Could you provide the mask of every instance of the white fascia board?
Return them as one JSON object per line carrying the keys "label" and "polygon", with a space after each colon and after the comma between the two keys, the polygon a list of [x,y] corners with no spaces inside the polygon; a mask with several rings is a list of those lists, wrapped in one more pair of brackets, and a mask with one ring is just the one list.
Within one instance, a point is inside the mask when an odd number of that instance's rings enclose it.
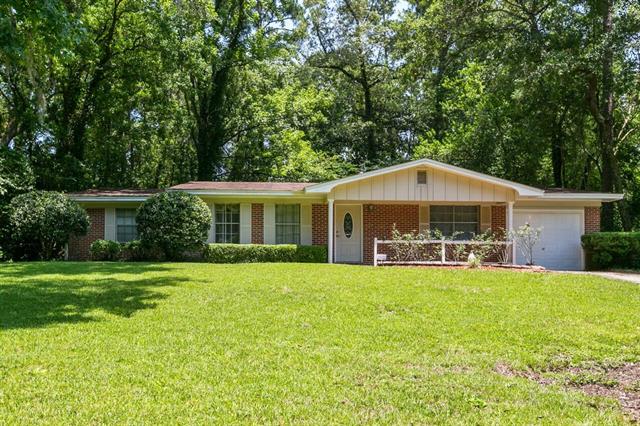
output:
{"label": "white fascia board", "polygon": [[337,186],[342,184],[349,183],[405,169],[420,166],[427,166],[436,169],[449,172],[471,178],[510,188],[518,192],[519,196],[538,197],[543,196],[544,191],[540,189],[499,178],[455,166],[428,159],[420,159],[412,161],[344,178],[307,187],[305,191],[311,193],[327,193]]}
{"label": "white fascia board", "polygon": [[302,191],[249,191],[227,190],[186,190],[187,193],[200,196],[214,196],[240,198],[281,198],[285,197],[296,198],[319,198],[319,196],[315,194],[309,194]]}
{"label": "white fascia board", "polygon": [[77,196],[69,195],[68,197],[77,202],[84,202],[82,203],[91,202],[98,202],[102,203],[107,202],[143,202],[149,198],[140,196],[136,197],[119,197],[107,196],[103,197],[97,196]]}
{"label": "white fascia board", "polygon": [[542,198],[543,200],[564,201],[595,201],[608,202],[617,201],[623,199],[624,194],[607,193],[560,193],[546,193]]}

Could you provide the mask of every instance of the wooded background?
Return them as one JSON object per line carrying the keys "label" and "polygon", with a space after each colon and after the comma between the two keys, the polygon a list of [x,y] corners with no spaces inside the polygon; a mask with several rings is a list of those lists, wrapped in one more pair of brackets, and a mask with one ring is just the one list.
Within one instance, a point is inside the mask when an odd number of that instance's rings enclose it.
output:
{"label": "wooded background", "polygon": [[323,181],[409,159],[427,157],[535,186],[625,193],[625,200],[603,209],[603,229],[640,229],[640,5],[639,1],[589,0],[394,1],[390,0],[63,0],[7,1],[0,6],[0,195],[7,197],[32,187],[59,190],[116,187],[140,188],[163,187],[191,180]]}

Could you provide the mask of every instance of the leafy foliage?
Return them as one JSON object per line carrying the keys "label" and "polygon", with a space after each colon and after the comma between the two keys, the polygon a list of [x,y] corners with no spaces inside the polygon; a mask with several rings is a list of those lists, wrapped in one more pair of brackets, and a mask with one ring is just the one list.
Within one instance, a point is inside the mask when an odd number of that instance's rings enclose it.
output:
{"label": "leafy foliage", "polygon": [[164,256],[162,252],[156,248],[144,244],[139,240],[135,240],[123,243],[109,240],[96,240],[91,244],[90,251],[92,260],[97,261],[153,261],[164,260]]}
{"label": "leafy foliage", "polygon": [[[400,2],[392,0],[221,1],[159,2],[147,0],[10,2],[0,7],[0,145],[27,164],[35,177],[13,178],[24,188],[71,190],[99,187],[159,188],[190,180],[322,181],[412,158],[429,157],[530,185],[625,193],[624,202],[604,205],[603,228],[629,230],[640,227],[640,35],[640,4],[626,0],[474,1],[441,0]],[[12,176],[0,164],[0,194]]]}
{"label": "leafy foliage", "polygon": [[83,235],[87,232],[89,225],[89,219],[85,210],[76,203],[63,194],[56,192],[34,191],[14,197],[9,206],[10,211],[9,222],[12,234],[11,248],[13,257],[18,258],[50,260],[61,257],[71,235]]}
{"label": "leafy foliage", "polygon": [[178,259],[185,251],[200,247],[206,239],[211,222],[211,211],[205,202],[199,197],[180,191],[170,191],[161,193],[149,198],[139,207],[136,218],[139,236],[142,244],[147,246],[160,248],[168,259]]}
{"label": "leafy foliage", "polygon": [[114,261],[120,259],[121,251],[121,244],[115,241],[99,239],[93,242],[90,247],[90,251],[91,259],[95,261]]}
{"label": "leafy foliage", "polygon": [[326,263],[327,259],[327,246],[272,245],[213,244],[210,244],[205,248],[203,256],[205,261],[213,263],[249,263],[282,262],[321,263]]}
{"label": "leafy foliage", "polygon": [[586,268],[592,270],[603,270],[614,268],[629,269],[640,269],[640,232],[634,232],[627,233],[621,232],[601,232],[588,234],[582,236],[582,244],[585,251],[586,263]]}

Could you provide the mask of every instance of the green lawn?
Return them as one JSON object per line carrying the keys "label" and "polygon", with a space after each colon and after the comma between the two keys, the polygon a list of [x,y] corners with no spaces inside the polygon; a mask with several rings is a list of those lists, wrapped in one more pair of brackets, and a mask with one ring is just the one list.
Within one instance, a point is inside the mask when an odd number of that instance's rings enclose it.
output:
{"label": "green lawn", "polygon": [[0,264],[0,424],[33,423],[73,424],[128,423],[132,424],[257,423],[493,423],[616,423],[625,421],[616,403],[556,386],[542,386],[522,378],[501,376],[494,370],[496,363],[506,363],[517,369],[561,367],[570,363],[636,361],[640,359],[640,286],[588,276],[479,271],[381,268],[350,266],[283,264],[236,265],[89,263]]}

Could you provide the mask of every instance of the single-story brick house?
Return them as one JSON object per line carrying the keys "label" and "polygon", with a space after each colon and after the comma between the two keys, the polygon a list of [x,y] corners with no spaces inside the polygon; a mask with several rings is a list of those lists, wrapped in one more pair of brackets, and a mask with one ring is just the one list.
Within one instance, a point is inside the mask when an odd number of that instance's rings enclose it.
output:
{"label": "single-story brick house", "polygon": [[[199,196],[210,206],[213,216],[208,242],[255,244],[271,244],[292,243],[306,245],[328,245],[328,262],[373,264],[374,238],[389,239],[394,224],[400,232],[423,231],[429,228],[438,228],[446,235],[454,232],[479,233],[487,230],[514,229],[526,223],[543,228],[540,241],[536,247],[536,263],[552,269],[583,269],[584,263],[580,240],[581,234],[599,231],[601,203],[622,199],[622,194],[616,194],[540,189],[427,159],[422,159],[323,183],[207,182],[198,181],[177,185],[166,190],[182,190]],[[70,241],[68,253],[70,259],[88,259],[88,247],[96,238],[125,242],[136,238],[135,209],[156,191],[132,190],[90,190],[69,195],[87,209],[92,223],[88,235]],[[524,262],[517,252],[516,263]]]}

